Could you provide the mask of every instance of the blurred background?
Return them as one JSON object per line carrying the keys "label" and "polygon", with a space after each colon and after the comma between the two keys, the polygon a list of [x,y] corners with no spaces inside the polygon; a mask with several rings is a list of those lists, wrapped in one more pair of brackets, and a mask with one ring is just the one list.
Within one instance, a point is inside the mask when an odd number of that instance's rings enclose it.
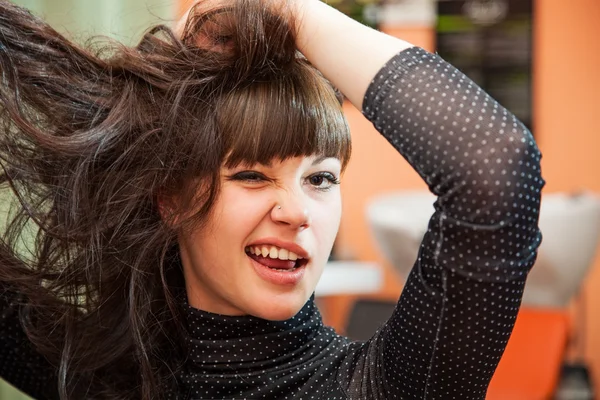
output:
{"label": "blurred background", "polygon": [[[439,54],[458,67],[522,120],[532,131],[543,153],[543,174],[547,182],[540,222],[545,237],[539,259],[528,282],[522,309],[508,347],[489,390],[488,400],[600,399],[600,364],[600,258],[597,248],[600,225],[600,159],[596,155],[600,148],[600,40],[600,0],[382,0],[330,0],[330,4],[363,22]],[[351,105],[345,104],[345,110],[351,126],[354,146],[353,156],[343,180],[344,213],[331,264],[316,291],[326,323],[354,338],[368,337],[390,314],[402,288],[403,281],[415,258],[417,247],[432,210],[425,186],[408,165]],[[12,0],[43,17],[56,28],[81,42],[93,34],[107,35],[132,45],[150,25],[162,22],[169,23],[185,12],[191,1],[181,0]],[[0,400],[25,399],[6,384],[0,384]]]}

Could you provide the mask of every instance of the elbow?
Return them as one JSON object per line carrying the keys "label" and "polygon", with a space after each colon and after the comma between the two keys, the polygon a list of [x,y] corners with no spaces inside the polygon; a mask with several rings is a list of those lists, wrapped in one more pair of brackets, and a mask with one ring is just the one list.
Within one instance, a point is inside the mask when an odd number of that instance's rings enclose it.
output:
{"label": "elbow", "polygon": [[481,191],[486,188],[489,198],[504,198],[508,193],[525,191],[539,193],[545,184],[541,174],[541,153],[536,143],[530,133],[526,130],[526,134],[519,137],[507,136],[502,145],[489,149],[484,157],[480,157],[476,164],[488,166],[487,168],[479,168],[477,172],[482,178],[474,181],[476,190]]}
{"label": "elbow", "polygon": [[513,177],[506,180],[508,185],[514,185],[516,192],[528,192],[540,194],[545,182],[542,177],[541,168],[541,160],[542,156],[540,151],[532,136],[530,134],[529,137],[522,137],[513,148],[513,155],[508,157],[507,167],[505,170]]}
{"label": "elbow", "polygon": [[[541,154],[532,136],[517,141],[512,147],[512,152],[506,155],[503,162],[499,162],[499,167],[488,171],[489,175],[487,179],[485,202],[488,206],[492,205],[493,209],[489,214],[497,217],[495,222],[502,221],[506,222],[525,219],[532,223],[537,223],[540,207],[542,190],[545,184],[541,171]],[[482,188],[477,188],[479,194],[483,192]]]}
{"label": "elbow", "polygon": [[471,161],[472,168],[462,171],[460,179],[453,179],[444,194],[439,205],[451,212],[452,216],[466,222],[488,225],[512,223],[526,215],[530,223],[537,221],[541,198],[541,192],[545,183],[541,174],[541,153],[531,137],[524,140],[514,138],[506,140],[505,146],[495,146],[487,151],[480,151]]}

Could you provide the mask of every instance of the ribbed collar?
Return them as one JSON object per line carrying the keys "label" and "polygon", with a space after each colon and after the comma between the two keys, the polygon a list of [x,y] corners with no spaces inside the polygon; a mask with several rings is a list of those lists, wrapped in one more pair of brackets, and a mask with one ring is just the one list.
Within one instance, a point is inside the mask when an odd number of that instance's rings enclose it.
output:
{"label": "ribbed collar", "polygon": [[249,372],[253,370],[264,370],[284,365],[290,366],[305,361],[319,351],[311,341],[320,334],[323,327],[321,316],[314,303],[314,297],[311,297],[298,314],[292,318],[285,321],[270,321],[250,316],[232,317],[210,313],[185,305],[188,330],[188,366],[193,363],[193,369],[197,372],[203,371],[210,374],[235,371],[242,372]]}

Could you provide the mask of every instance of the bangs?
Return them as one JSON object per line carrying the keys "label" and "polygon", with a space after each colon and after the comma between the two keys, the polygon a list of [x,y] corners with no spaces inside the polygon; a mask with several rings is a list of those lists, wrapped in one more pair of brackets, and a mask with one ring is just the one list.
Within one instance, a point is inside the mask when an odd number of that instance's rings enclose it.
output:
{"label": "bangs", "polygon": [[230,168],[242,164],[268,164],[275,159],[284,160],[292,157],[305,156],[322,156],[340,159],[343,169],[349,160],[351,151],[351,141],[349,128],[340,103],[333,88],[314,68],[305,64],[297,63],[293,70],[270,80],[256,81],[224,95],[221,103],[217,109],[217,123],[223,146],[222,158],[224,165]]}

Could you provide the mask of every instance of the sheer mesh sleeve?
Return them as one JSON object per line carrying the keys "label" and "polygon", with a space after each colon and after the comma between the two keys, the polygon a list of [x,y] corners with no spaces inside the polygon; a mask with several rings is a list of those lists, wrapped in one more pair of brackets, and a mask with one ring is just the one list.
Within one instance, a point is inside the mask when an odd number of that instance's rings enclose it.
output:
{"label": "sheer mesh sleeve", "polygon": [[0,285],[0,377],[20,390],[37,399],[57,399],[56,376],[46,359],[36,352],[28,338],[20,322],[19,313],[18,296]]}
{"label": "sheer mesh sleeve", "polygon": [[411,48],[398,54],[383,67],[369,87],[364,100],[363,113],[421,176],[438,199],[418,256],[392,317],[378,333],[355,354],[347,387],[350,398],[405,399],[484,399],[488,385],[508,341],[520,304],[526,277],[534,262],[541,237],[538,227],[541,188],[544,183],[540,173],[540,152],[526,127],[464,75],[439,57],[419,48]]}

